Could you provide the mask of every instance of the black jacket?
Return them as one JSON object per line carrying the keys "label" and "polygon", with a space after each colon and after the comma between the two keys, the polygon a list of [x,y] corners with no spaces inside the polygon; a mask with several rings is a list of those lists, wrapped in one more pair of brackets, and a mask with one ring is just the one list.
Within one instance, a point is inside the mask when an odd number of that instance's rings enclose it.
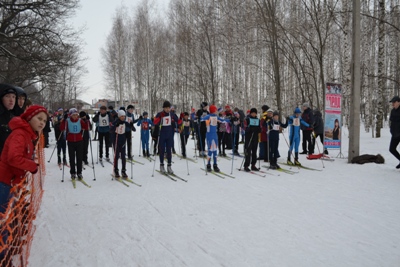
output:
{"label": "black jacket", "polygon": [[390,114],[390,119],[389,117],[390,125],[390,131],[393,137],[400,137],[400,107],[396,109],[393,108]]}
{"label": "black jacket", "polygon": [[314,112],[315,117],[314,118],[314,130],[315,134],[323,134],[324,132],[324,121],[323,121],[321,112],[317,110],[317,111]]}
{"label": "black jacket", "polygon": [[301,130],[312,130],[311,126],[314,124],[314,118],[313,111],[309,108],[307,108],[307,109],[303,111],[302,116],[301,114],[302,119],[310,125],[310,127],[307,127],[301,124]]}
{"label": "black jacket", "polygon": [[9,121],[17,114],[17,110],[16,107],[18,106],[17,102],[17,98],[13,109],[11,110],[6,110],[6,109],[3,104],[2,99],[5,95],[13,91],[17,95],[15,87],[11,85],[5,84],[0,84],[0,156],[6,140],[9,135],[10,135],[11,131],[8,125]]}

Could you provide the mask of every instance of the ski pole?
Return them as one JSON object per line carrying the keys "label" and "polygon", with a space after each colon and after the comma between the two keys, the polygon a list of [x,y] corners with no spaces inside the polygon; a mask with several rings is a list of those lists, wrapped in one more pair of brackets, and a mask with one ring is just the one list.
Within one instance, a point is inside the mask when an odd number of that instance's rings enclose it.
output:
{"label": "ski pole", "polygon": [[233,170],[233,164],[235,153],[234,154],[235,147],[235,143],[236,135],[235,126],[233,129],[233,141],[232,152],[233,150],[232,156],[231,171],[230,175],[231,174],[232,176]]}
{"label": "ski pole", "polygon": [[144,151],[144,146],[142,138],[142,131],[140,128],[139,132],[140,130],[140,138],[139,153],[139,157],[141,157],[141,147]]}
{"label": "ski pole", "polygon": [[[195,134],[196,138],[193,139],[194,141],[195,155],[194,156],[197,161],[197,148],[196,139],[198,139],[198,137],[197,133]],[[197,126],[196,128],[198,128]]]}
{"label": "ski pole", "polygon": [[89,134],[89,141],[91,153],[92,165],[94,177],[93,180],[96,181],[96,177],[95,173],[94,162],[92,148],[92,141],[90,131]]}
{"label": "ski pole", "polygon": [[245,154],[245,157],[244,157],[240,166],[239,171],[240,171],[242,167],[246,157],[247,157],[249,151],[248,151],[252,142],[253,136],[254,136],[254,132],[253,132],[250,139],[249,143],[247,147],[245,147],[245,152],[244,150]]}
{"label": "ski pole", "polygon": [[115,146],[113,150],[114,152],[113,170],[114,176],[115,174],[115,166],[119,167],[118,166],[118,162],[116,162],[117,152],[117,146],[118,138],[118,134],[116,131],[115,145],[113,146]]}
{"label": "ski pole", "polygon": [[59,136],[56,142],[56,146],[54,148],[50,158],[48,161],[49,164],[51,160],[56,148],[57,148],[58,143],[63,133],[63,131],[62,131]]}
{"label": "ski pole", "polygon": [[[154,153],[154,162],[153,166],[152,177],[154,177],[155,165],[156,165],[157,153]],[[158,152],[160,152],[160,146],[159,142],[160,136],[160,132],[158,133],[157,142]],[[159,127],[160,129],[159,131],[161,131],[161,130],[161,123]]]}

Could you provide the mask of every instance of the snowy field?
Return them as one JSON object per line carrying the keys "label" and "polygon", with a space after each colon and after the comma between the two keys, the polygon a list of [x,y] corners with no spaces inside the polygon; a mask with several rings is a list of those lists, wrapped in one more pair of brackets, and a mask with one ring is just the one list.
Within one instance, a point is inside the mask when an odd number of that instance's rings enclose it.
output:
{"label": "snowy field", "polygon": [[[144,266],[148,267],[207,266],[329,266],[400,267],[400,171],[394,168],[399,163],[388,151],[390,136],[388,129],[384,129],[382,139],[372,139],[370,133],[361,133],[361,153],[382,154],[387,162],[382,165],[373,163],[362,165],[347,164],[347,159],[336,158],[339,150],[330,150],[330,156],[335,157],[335,162],[324,161],[324,169],[320,160],[308,161],[303,154],[300,158],[303,165],[323,170],[315,171],[301,169],[293,175],[275,171],[265,178],[238,171],[242,158],[234,160],[233,178],[222,179],[212,174],[207,175],[199,169],[204,167],[202,158],[196,163],[188,162],[189,176],[186,161],[174,156],[173,171],[189,182],[172,181],[156,172],[152,178],[153,164],[139,156],[139,131],[134,134],[134,158],[146,165],[133,165],[133,180],[143,185],[139,187],[132,184],[129,188],[111,179],[112,166],[106,162],[104,168],[95,164],[97,181],[93,181],[93,170],[87,167],[83,174],[86,180],[93,188],[88,188],[79,182],[75,190],[66,171],[65,182],[61,183],[61,172],[56,164],[56,154],[48,165],[43,202],[35,223],[37,227],[32,246],[29,262],[29,267],[96,266]],[[231,170],[231,161],[219,159],[220,169],[229,174]],[[281,134],[280,147],[281,161],[286,160],[287,146]],[[343,154],[347,157],[348,135],[344,130]],[[189,138],[188,155],[194,157],[194,142]],[[53,137],[52,145],[46,151],[46,158],[50,157],[55,142]],[[95,158],[97,142],[93,142]],[[179,152],[177,141],[174,148]],[[132,171],[128,164],[128,175]]]}

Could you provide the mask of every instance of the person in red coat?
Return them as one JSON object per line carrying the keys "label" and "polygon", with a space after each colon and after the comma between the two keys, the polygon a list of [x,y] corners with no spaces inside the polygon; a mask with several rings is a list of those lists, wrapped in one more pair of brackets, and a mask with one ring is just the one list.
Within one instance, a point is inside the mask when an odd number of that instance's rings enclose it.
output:
{"label": "person in red coat", "polygon": [[39,138],[39,134],[45,126],[47,121],[47,111],[44,107],[37,105],[32,105],[19,117],[13,117],[9,123],[9,126],[12,131],[10,135],[6,140],[0,160],[0,212],[3,213],[6,209],[11,196],[10,191],[13,186],[19,184],[24,178],[27,172],[36,173],[38,170],[38,165],[34,162],[35,152],[35,146]]}
{"label": "person in red coat", "polygon": [[64,117],[65,118],[61,121],[60,128],[61,131],[66,131],[66,139],[68,143],[68,151],[70,163],[70,169],[71,179],[75,179],[77,174],[79,180],[83,178],[82,173],[82,165],[84,149],[84,143],[83,139],[84,131],[87,131],[89,128],[88,124],[83,120],[79,118],[79,114],[76,108],[71,108],[69,111],[69,118],[67,113]]}

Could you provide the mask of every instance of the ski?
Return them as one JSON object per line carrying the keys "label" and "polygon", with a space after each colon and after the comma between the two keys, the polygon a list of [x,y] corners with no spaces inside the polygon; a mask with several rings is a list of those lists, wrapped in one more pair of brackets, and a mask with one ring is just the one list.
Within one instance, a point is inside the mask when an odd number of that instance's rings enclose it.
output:
{"label": "ski", "polygon": [[172,180],[173,181],[177,181],[177,179],[176,179],[168,174],[169,173],[163,172],[158,171],[160,170],[156,170],[157,172]]}
{"label": "ski", "polygon": [[235,179],[235,177],[231,175],[225,173],[221,171],[218,172],[218,173],[223,175],[227,177]]}
{"label": "ski", "polygon": [[125,178],[122,177],[123,180],[131,183],[139,187],[143,186],[142,185],[135,182],[131,179],[127,177]]}
{"label": "ski", "polygon": [[72,180],[72,184],[74,188],[75,190],[76,188],[76,180],[74,179],[70,179]]}
{"label": "ski", "polygon": [[232,161],[232,157],[228,156],[226,156],[218,155],[219,158],[222,158],[230,161],[231,159]]}
{"label": "ski", "polygon": [[[265,174],[266,174],[275,176],[276,174],[271,172],[267,172],[262,170],[257,171]],[[278,176],[280,176],[279,173]]]}
{"label": "ski", "polygon": [[111,173],[112,179],[113,180],[117,181],[121,183],[127,187],[129,187],[129,184],[125,183],[121,178],[121,177],[116,178],[118,177],[116,177],[112,174]]}
{"label": "ski", "polygon": [[245,156],[238,154],[240,155],[234,155],[233,153],[229,154],[234,157],[238,157],[242,158]]}
{"label": "ski", "polygon": [[103,168],[104,166],[103,162],[99,160],[97,163],[98,164],[100,164]]}
{"label": "ski", "polygon": [[144,165],[144,163],[137,161],[133,159],[128,159],[127,157],[126,161],[134,163],[138,163],[139,164]]}
{"label": "ski", "polygon": [[85,179],[79,179],[78,177],[78,181],[80,182],[89,188],[91,188],[91,186],[90,185],[86,183],[87,182],[83,180]]}
{"label": "ski", "polygon": [[203,168],[201,168],[201,170],[206,171],[208,173],[214,174],[216,176],[220,178],[225,179],[225,176],[221,175],[218,173],[214,171],[209,172],[207,171]]}
{"label": "ski", "polygon": [[187,157],[185,158],[181,155],[177,154],[175,155],[184,160],[188,160],[194,163],[197,163],[197,161],[193,159]]}
{"label": "ski", "polygon": [[293,175],[294,174],[299,172],[297,172],[281,168],[276,169],[272,169],[268,166],[263,165],[262,167],[266,168],[270,170],[275,170],[281,172],[282,172]]}
{"label": "ski", "polygon": [[279,163],[285,165],[285,166],[296,167],[308,170],[318,171],[322,171],[321,169],[317,169],[309,167],[308,167],[301,165],[293,165],[282,162],[283,163]]}
{"label": "ski", "polygon": [[182,178],[175,174],[176,173],[170,174],[169,173],[167,174],[177,179],[181,180],[185,182],[188,182],[188,180]]}
{"label": "ski", "polygon": [[250,171],[248,172],[243,169],[238,169],[237,167],[237,170],[242,171],[246,173],[248,173],[253,174],[264,178],[266,177],[265,173],[264,175],[256,172],[254,171]]}

